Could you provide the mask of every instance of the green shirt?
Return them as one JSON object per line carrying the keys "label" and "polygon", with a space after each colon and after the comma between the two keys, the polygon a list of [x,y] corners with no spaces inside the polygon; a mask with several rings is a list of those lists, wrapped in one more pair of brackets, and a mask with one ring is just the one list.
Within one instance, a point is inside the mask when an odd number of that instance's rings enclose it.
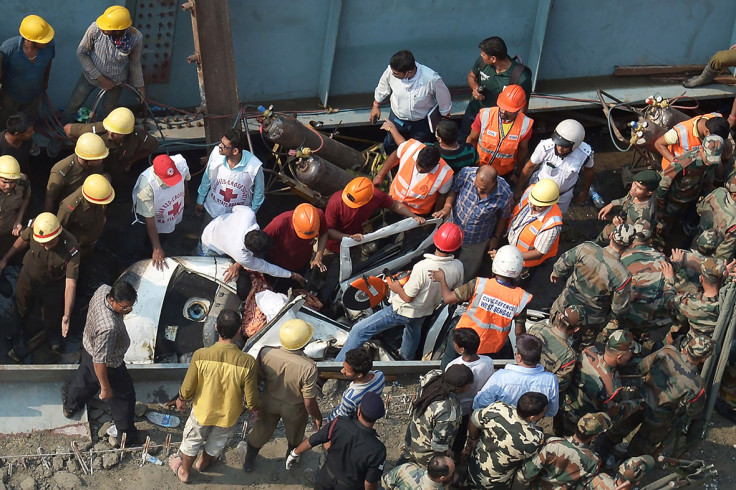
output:
{"label": "green shirt", "polygon": [[[479,101],[472,98],[468,105],[468,109],[473,114],[477,114],[482,107],[492,107],[496,105],[498,97],[505,86],[509,85],[510,80],[513,69],[518,63],[514,58],[509,68],[505,72],[497,73],[493,66],[485,64],[479,55],[471,70],[480,84],[487,89],[484,94],[484,100]],[[524,89],[528,104],[532,89],[532,78],[530,69],[527,67],[522,72],[516,84],[520,85]]]}

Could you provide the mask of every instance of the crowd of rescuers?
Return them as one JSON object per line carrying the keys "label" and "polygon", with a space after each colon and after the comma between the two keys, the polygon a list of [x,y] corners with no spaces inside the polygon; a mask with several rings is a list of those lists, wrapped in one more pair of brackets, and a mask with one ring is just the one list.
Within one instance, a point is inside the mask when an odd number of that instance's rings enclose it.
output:
{"label": "crowd of rescuers", "polygon": [[[349,386],[330,415],[320,413],[317,366],[303,351],[315,333],[311,324],[294,318],[280,326],[280,347],[265,347],[255,359],[239,349],[241,316],[233,310],[222,311],[217,318],[218,342],[194,353],[176,401],[179,410],[192,406],[181,446],[168,463],[175,476],[185,483],[220,457],[245,406],[258,417],[249,434],[237,447],[244,472],[254,471],[259,452],[282,421],[288,445],[284,462],[287,471],[311,448],[323,444],[327,455],[316,477],[316,488],[447,488],[452,484],[475,488],[510,488],[516,479],[531,488],[634,488],[651,470],[668,433],[703,410],[705,385],[699,369],[714,350],[712,336],[719,313],[719,292],[736,270],[736,182],[732,128],[736,115],[707,114],[679,123],[655,143],[663,158],[661,171],[647,170],[634,174],[630,192],[602,208],[597,218],[609,222],[598,237],[558,254],[560,233],[571,202],[586,203],[593,178],[594,154],[581,123],[569,118],[558,123],[550,137],[529,149],[534,120],[527,115],[532,74],[497,36],[483,40],[467,78],[473,96],[460,126],[445,117],[430,126],[431,111],[449,117],[452,97],[440,76],[404,49],[391,57],[376,86],[370,120],[377,123],[386,98],[391,106],[383,125],[387,159],[373,179],[358,176],[330,198],[324,210],[305,203],[279,215],[261,230],[255,216],[264,203],[263,163],[246,148],[246,137],[237,129],[227,130],[209,156],[196,196],[195,213],[202,218],[197,254],[232,258],[223,280],[234,281],[243,301],[252,288],[252,273],[264,274],[277,291],[304,285],[310,268],[322,274],[329,293],[337,283],[339,242],[346,237],[361,242],[365,223],[380,209],[423,225],[430,217],[444,220],[433,236],[434,249],[415,265],[407,282],[391,281],[389,305],[356,323],[337,357]],[[132,111],[117,104],[124,82],[146,97],[140,62],[142,38],[125,7],[111,6],[90,25],[76,50],[82,70],[67,107],[74,113],[96,89],[104,90],[101,123],[64,125],[75,151],[51,168],[42,211],[24,226],[31,195],[28,173],[34,123],[55,55],[53,27],[37,14],[24,17],[17,36],[2,43],[2,97],[0,155],[0,271],[23,256],[15,294],[12,360],[26,362],[31,351],[28,340],[36,325],[29,315],[38,311],[51,349],[62,352],[73,312],[80,266],[99,245],[113,252],[121,268],[148,255],[157,270],[168,268],[167,246],[189,200],[190,167],[182,155],[155,154],[159,143],[136,124]],[[88,306],[79,371],[64,392],[64,415],[74,416],[96,392],[110,404],[119,439],[141,440],[134,423],[135,388],[122,358],[131,343],[123,319],[132,309],[138,294],[131,284],[121,280],[98,288]],[[365,342],[386,329],[403,325],[400,357],[415,359],[423,322],[441,304],[469,302],[446,340],[441,369],[422,376],[400,457],[391,471],[385,468],[386,449],[374,428],[386,412],[382,396],[386,377],[373,367]],[[547,281],[536,270],[547,261],[554,263],[549,282],[566,282],[547,319],[527,326],[530,280]],[[736,372],[727,371],[718,409],[736,420]],[[118,202],[127,225],[121,234],[108,237],[107,217]],[[628,365],[639,371],[640,384],[624,390],[619,369]],[[554,436],[543,433],[537,422],[552,416]],[[304,438],[310,416],[318,432]],[[480,270],[486,254],[492,259],[491,271]],[[513,361],[495,371],[493,358]],[[379,189],[392,172],[388,194]],[[321,293],[325,305],[335,299]]]}

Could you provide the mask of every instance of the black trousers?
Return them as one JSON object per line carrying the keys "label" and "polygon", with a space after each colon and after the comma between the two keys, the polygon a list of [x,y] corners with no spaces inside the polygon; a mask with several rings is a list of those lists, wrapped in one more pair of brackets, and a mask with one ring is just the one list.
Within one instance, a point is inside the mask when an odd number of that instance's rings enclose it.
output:
{"label": "black trousers", "polygon": [[[127,433],[127,441],[135,440],[137,433],[134,422],[136,396],[133,381],[124,364],[116,368],[107,367],[107,372],[109,381],[113,394],[113,398],[109,400],[109,404],[112,417],[118,431],[118,442],[123,433]],[[84,407],[88,401],[100,390],[100,384],[96,375],[91,355],[82,349],[81,361],[75,377],[69,387],[66,398],[65,405],[70,412],[76,412]]]}

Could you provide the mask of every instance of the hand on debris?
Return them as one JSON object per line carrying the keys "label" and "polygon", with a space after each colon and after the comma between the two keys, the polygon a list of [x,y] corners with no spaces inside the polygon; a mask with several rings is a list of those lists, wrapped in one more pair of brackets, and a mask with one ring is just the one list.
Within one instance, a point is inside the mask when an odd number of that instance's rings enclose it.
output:
{"label": "hand on debris", "polygon": [[300,455],[296,454],[293,449],[287,457],[286,461],[285,466],[287,470],[290,470],[294,463],[298,462],[300,457]]}
{"label": "hand on debris", "polygon": [[611,211],[613,208],[613,204],[610,203],[601,208],[598,214],[598,219],[601,220],[606,220],[608,219],[608,215]]}
{"label": "hand on debris", "polygon": [[152,259],[153,264],[157,270],[163,271],[164,269],[169,267],[167,263],[165,258],[165,254],[162,248],[157,248],[153,250]]}
{"label": "hand on debris", "polygon": [[441,269],[437,269],[439,270],[431,270],[429,271],[429,275],[430,279],[436,282],[441,282],[446,279],[445,278],[445,274],[443,270]]}
{"label": "hand on debris", "polygon": [[426,219],[422,217],[418,216],[413,217],[413,218],[419,225],[423,225],[426,223]]}
{"label": "hand on debris", "polygon": [[241,266],[236,262],[229,267],[224,274],[223,281],[227,283],[233,280],[238,280]]}
{"label": "hand on debris", "polygon": [[431,217],[435,218],[443,219],[450,215],[451,210],[451,207],[443,207],[442,209],[433,213]]}
{"label": "hand on debris", "polygon": [[61,328],[62,337],[66,338],[68,333],[70,324],[70,320],[69,316],[64,315],[62,319]]}
{"label": "hand on debris", "polygon": [[201,204],[196,204],[194,209],[196,216],[202,216],[202,213],[203,215],[205,209],[203,205]]}
{"label": "hand on debris", "polygon": [[362,240],[363,239],[363,235],[361,234],[351,234],[353,235],[349,235],[351,239],[358,242]]}
{"label": "hand on debris", "polygon": [[317,267],[318,268],[320,272],[324,272],[328,269],[327,268],[324,264],[320,258],[315,257],[315,258],[311,263],[309,268],[313,268]]}

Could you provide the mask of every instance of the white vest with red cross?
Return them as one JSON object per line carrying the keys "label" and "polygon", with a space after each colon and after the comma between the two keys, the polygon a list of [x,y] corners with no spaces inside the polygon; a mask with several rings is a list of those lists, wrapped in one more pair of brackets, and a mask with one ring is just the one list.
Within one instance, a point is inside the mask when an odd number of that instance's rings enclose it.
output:
{"label": "white vest with red cross", "polygon": [[[186,181],[184,177],[190,173],[185,159],[180,155],[172,155],[171,158],[174,162],[182,177],[178,183],[172,186],[164,186],[163,182],[154,174],[153,167],[147,168],[141,175],[147,179],[153,190],[154,194],[154,201],[153,206],[156,229],[159,234],[164,234],[173,232],[177,224],[181,222],[183,217]],[[135,210],[136,198],[136,193],[134,190],[133,195],[133,206]]]}
{"label": "white vest with red cross", "polygon": [[257,174],[262,165],[259,159],[247,151],[243,151],[241,160],[247,168],[238,171],[232,170],[228,164],[225,156],[219,155],[218,148],[214,148],[208,163],[208,172],[210,180],[210,189],[203,204],[206,210],[213,218],[231,212],[233,207],[237,205],[250,206],[252,202],[254,182]]}

